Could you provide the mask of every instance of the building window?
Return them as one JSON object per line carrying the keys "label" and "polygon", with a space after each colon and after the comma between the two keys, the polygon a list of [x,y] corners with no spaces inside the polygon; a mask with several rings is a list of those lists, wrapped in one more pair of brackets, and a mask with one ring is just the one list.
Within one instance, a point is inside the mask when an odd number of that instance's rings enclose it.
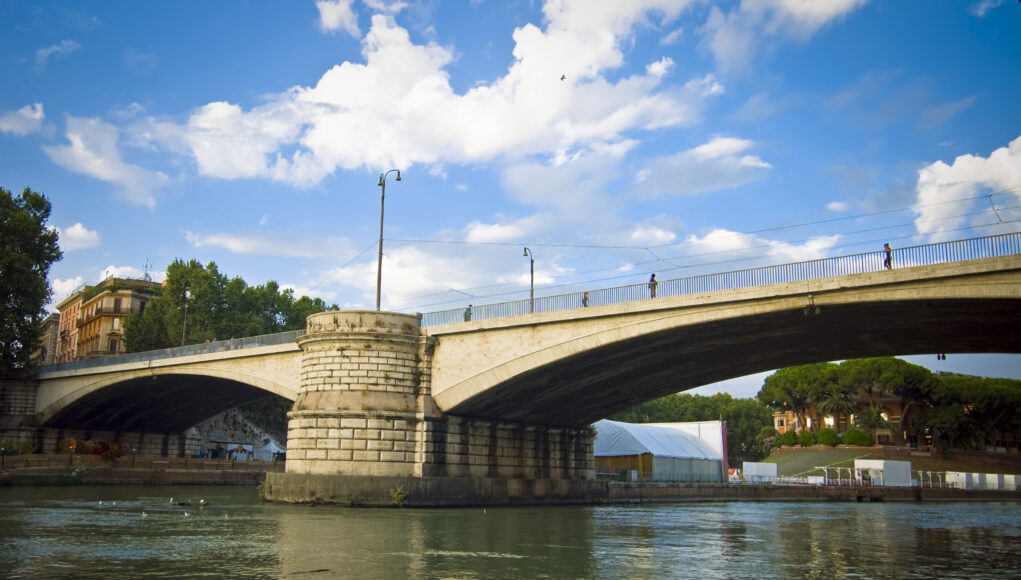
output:
{"label": "building window", "polygon": [[120,313],[121,311],[121,298],[116,298],[114,299],[113,308],[113,312],[116,313]]}
{"label": "building window", "polygon": [[112,352],[117,352],[118,348],[118,340],[116,339],[112,339],[112,337],[109,341],[109,350]]}
{"label": "building window", "polygon": [[147,303],[146,301],[140,301],[139,306],[139,316],[141,317],[144,313],[145,308]]}

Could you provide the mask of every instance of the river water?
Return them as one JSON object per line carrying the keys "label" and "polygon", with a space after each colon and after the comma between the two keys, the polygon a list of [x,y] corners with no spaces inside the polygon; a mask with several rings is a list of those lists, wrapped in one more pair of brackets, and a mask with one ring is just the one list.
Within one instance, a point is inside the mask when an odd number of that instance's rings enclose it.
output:
{"label": "river water", "polygon": [[826,578],[849,576],[871,578],[1005,578],[1021,576],[1021,503],[764,503],[738,502],[627,506],[440,509],[369,509],[260,503],[255,488],[102,486],[53,488],[0,488],[0,576],[7,578],[178,578],[182,577],[311,578]]}

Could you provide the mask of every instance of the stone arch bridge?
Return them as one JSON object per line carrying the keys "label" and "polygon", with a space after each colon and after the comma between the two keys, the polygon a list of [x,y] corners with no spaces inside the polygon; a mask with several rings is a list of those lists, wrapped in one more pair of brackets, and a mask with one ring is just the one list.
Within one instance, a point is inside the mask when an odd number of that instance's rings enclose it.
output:
{"label": "stone arch bridge", "polygon": [[290,415],[287,474],[490,477],[550,480],[592,477],[590,424],[611,413],[657,397],[725,379],[791,365],[858,357],[931,353],[1021,353],[1021,251],[1009,255],[894,268],[652,298],[464,322],[420,326],[422,316],[372,312],[328,312],[310,316],[308,331],[294,342],[68,370],[45,368],[40,371],[33,407],[39,424],[46,427],[178,432],[219,411],[269,392],[296,401]]}

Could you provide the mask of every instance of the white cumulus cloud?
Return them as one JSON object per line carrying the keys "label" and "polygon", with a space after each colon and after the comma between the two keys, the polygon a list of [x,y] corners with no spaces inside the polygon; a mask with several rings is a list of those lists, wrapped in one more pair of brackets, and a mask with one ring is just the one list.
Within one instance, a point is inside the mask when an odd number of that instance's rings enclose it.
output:
{"label": "white cumulus cloud", "polygon": [[[956,238],[960,235],[952,231],[966,224],[969,218],[965,215],[978,203],[989,209],[989,213],[980,217],[980,223],[990,223],[1019,218],[1015,209],[992,209],[995,204],[1016,206],[1021,195],[1021,135],[1005,147],[998,148],[987,157],[971,154],[959,156],[949,165],[940,160],[920,169],[916,189],[917,195],[914,210],[917,216],[915,223],[918,233],[929,236],[934,241]],[[981,193],[998,194],[994,197],[981,200],[972,199]],[[1009,199],[1012,203],[1002,204],[1003,199]]]}
{"label": "white cumulus cloud", "polygon": [[1006,0],[983,0],[974,3],[969,7],[969,11],[974,15],[980,18],[984,17],[987,13],[1005,3]]}
{"label": "white cumulus cloud", "polygon": [[745,154],[755,143],[750,140],[727,137],[717,137],[706,143],[676,154],[652,159],[646,162],[637,175],[634,190],[637,195],[647,197],[694,194],[738,186],[762,178],[772,166],[755,155]]}
{"label": "white cumulus cloud", "polygon": [[51,283],[52,295],[52,303],[56,304],[68,297],[71,293],[84,283],[84,278],[80,275],[65,279],[53,279]]}
{"label": "white cumulus cloud", "polygon": [[35,59],[35,69],[37,73],[41,73],[45,68],[48,61],[51,57],[62,57],[78,51],[82,48],[81,44],[73,40],[65,39],[60,43],[36,50]]}
{"label": "white cumulus cloud", "polygon": [[715,229],[701,237],[693,235],[685,240],[687,251],[691,255],[712,257],[720,261],[734,261],[745,258],[766,259],[766,263],[788,263],[818,259],[826,257],[831,249],[840,239],[839,235],[813,237],[801,244],[770,240],[747,234],[721,229]]}
{"label": "white cumulus cloud", "polygon": [[204,234],[185,231],[185,238],[193,248],[211,248],[218,247],[240,255],[272,256],[294,258],[334,258],[351,252],[351,246],[348,240],[334,237],[322,238],[299,238],[262,232],[243,234],[219,232]]}
{"label": "white cumulus cloud", "polygon": [[870,0],[741,0],[740,5],[727,12],[718,7],[713,7],[703,30],[705,46],[710,50],[719,66],[726,71],[738,71],[746,67],[767,41],[790,40],[797,42],[806,42],[822,28],[866,4]]}
{"label": "white cumulus cloud", "polygon": [[150,171],[123,161],[118,146],[119,133],[116,127],[99,119],[68,117],[65,135],[70,144],[65,146],[48,146],[42,147],[53,162],[69,170],[96,178],[120,186],[120,197],[131,203],[153,207],[155,202],[152,192],[169,180],[163,173]]}
{"label": "white cumulus cloud", "polygon": [[69,251],[97,246],[101,243],[101,237],[97,231],[89,230],[80,221],[65,229],[57,228],[59,243],[62,250]]}
{"label": "white cumulus cloud", "polygon": [[144,277],[145,273],[139,268],[128,266],[123,266],[109,265],[101,271],[99,278],[100,280],[104,280],[108,278],[133,278],[140,279]]}
{"label": "white cumulus cloud", "polygon": [[609,81],[606,76],[625,62],[622,47],[637,26],[672,22],[689,2],[654,0],[606,4],[569,0],[545,4],[545,29],[529,23],[514,30],[513,60],[503,77],[460,93],[453,89],[447,67],[456,60],[454,50],[434,43],[416,44],[391,16],[400,6],[392,5],[372,17],[370,29],[362,39],[363,63],[344,62],[326,71],[314,86],[293,88],[250,110],[226,101],[199,106],[185,124],[155,123],[137,130],[150,132],[154,141],[195,158],[200,174],[223,179],[268,178],[300,186],[312,186],[337,170],[423,165],[442,175],[442,164],[484,162],[500,157],[511,159],[617,145],[632,141],[636,132],[691,125],[699,121],[705,101],[723,92],[723,86],[711,75],[689,79],[681,84],[665,84],[673,61],[666,56],[650,65],[645,73]]}
{"label": "white cumulus cloud", "polygon": [[316,6],[320,15],[320,28],[325,32],[333,32],[341,29],[354,37],[359,37],[361,33],[357,21],[357,14],[352,10],[353,0],[318,0]]}
{"label": "white cumulus cloud", "polygon": [[35,103],[21,108],[16,111],[8,111],[0,114],[0,132],[21,136],[40,131],[42,127],[42,122],[45,117],[42,103]]}

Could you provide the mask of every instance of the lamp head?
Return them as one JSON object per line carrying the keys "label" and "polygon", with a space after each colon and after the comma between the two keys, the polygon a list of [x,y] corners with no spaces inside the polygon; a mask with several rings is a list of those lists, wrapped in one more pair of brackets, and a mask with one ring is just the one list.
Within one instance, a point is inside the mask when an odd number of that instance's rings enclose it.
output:
{"label": "lamp head", "polygon": [[401,181],[401,175],[399,169],[397,172],[396,181]]}
{"label": "lamp head", "polygon": [[526,246],[524,249],[523,256],[527,257],[529,254],[529,250]]}
{"label": "lamp head", "polygon": [[379,186],[384,186],[384,174],[381,173],[377,184]]}

